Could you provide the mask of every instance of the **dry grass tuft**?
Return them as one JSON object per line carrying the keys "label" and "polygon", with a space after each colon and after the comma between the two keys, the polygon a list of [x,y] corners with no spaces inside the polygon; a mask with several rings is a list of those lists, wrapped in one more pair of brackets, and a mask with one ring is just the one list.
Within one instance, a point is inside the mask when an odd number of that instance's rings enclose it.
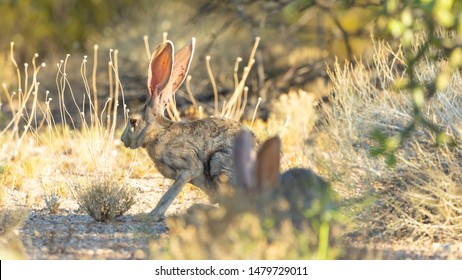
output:
{"label": "dry grass tuft", "polygon": [[283,155],[281,165],[284,170],[289,168],[298,167],[310,168],[318,171],[318,163],[314,161],[313,153],[316,153],[317,146],[312,142],[317,138],[318,134],[316,127],[320,119],[320,115],[317,107],[320,101],[316,99],[313,94],[300,89],[299,91],[292,90],[276,99],[271,102],[271,111],[267,122],[257,118],[253,124],[245,122],[260,139],[266,139],[275,135],[280,135],[283,144],[282,149]]}
{"label": "dry grass tuft", "polygon": [[125,185],[118,184],[109,178],[101,177],[103,178],[94,179],[74,186],[75,194],[76,199],[81,208],[85,209],[85,212],[98,222],[106,222],[113,221],[125,213],[135,204],[137,191],[135,189]]}
{"label": "dry grass tuft", "polygon": [[56,214],[59,212],[59,208],[61,204],[61,196],[55,194],[57,193],[53,192],[48,196],[49,195],[44,195],[45,204],[47,209],[48,209],[51,214]]}

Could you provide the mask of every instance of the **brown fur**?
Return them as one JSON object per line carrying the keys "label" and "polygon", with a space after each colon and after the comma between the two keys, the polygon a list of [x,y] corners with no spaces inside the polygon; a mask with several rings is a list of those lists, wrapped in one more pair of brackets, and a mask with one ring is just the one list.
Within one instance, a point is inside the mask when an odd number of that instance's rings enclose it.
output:
{"label": "brown fur", "polygon": [[157,124],[162,123],[161,128],[147,135],[143,145],[147,150],[149,155],[162,175],[171,179],[176,179],[182,174],[189,174],[190,182],[199,187],[212,197],[216,196],[218,185],[228,183],[233,186],[235,185],[232,173],[233,167],[231,158],[232,154],[232,140],[239,131],[241,127],[240,123],[230,120],[215,118],[208,118],[199,120],[179,122],[172,122],[165,119],[156,121]]}
{"label": "brown fur", "polygon": [[[235,201],[229,200],[224,203],[234,209],[235,204],[240,206],[237,212],[246,211],[243,203],[238,204],[237,201],[242,201],[245,197],[249,198],[250,204],[248,208],[261,212],[270,212],[274,216],[280,216],[279,218],[290,218],[295,226],[300,226],[307,221],[305,212],[312,208],[314,201],[322,203],[326,210],[334,206],[332,191],[329,184],[321,177],[309,169],[297,168],[290,169],[281,174],[279,170],[281,146],[281,141],[277,135],[268,139],[261,145],[257,153],[256,159],[251,161],[250,167],[243,168],[245,164],[239,160],[253,157],[248,153],[252,152],[247,148],[252,141],[252,133],[244,129],[237,137],[233,153],[235,161],[236,174],[240,174],[244,178],[250,178],[250,186],[246,188],[246,192],[237,195]],[[278,204],[281,199],[287,202],[288,210],[280,211]]]}

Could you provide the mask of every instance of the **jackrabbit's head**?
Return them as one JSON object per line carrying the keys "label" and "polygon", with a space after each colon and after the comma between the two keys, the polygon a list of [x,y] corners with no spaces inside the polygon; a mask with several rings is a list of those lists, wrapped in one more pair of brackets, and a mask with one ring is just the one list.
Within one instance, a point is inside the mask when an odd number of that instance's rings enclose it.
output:
{"label": "jackrabbit's head", "polygon": [[176,91],[185,80],[193,56],[195,45],[195,38],[192,38],[191,43],[182,48],[174,56],[174,47],[171,41],[164,41],[153,53],[149,64],[147,85],[149,90],[147,100],[144,106],[138,110],[130,114],[128,123],[122,135],[121,139],[125,146],[134,149],[142,146],[148,123],[152,123],[157,116],[163,116],[164,110]]}

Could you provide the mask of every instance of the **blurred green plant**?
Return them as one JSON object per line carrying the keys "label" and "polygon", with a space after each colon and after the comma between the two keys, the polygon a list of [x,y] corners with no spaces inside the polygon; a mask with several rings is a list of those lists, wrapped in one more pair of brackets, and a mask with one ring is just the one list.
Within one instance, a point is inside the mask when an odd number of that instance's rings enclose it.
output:
{"label": "blurred green plant", "polygon": [[[389,0],[382,3],[383,7],[382,14],[377,20],[377,27],[383,31],[387,32],[395,38],[399,40],[406,63],[405,76],[395,84],[397,89],[408,92],[412,96],[413,106],[413,119],[402,131],[390,137],[378,129],[374,131],[373,136],[379,145],[371,150],[372,155],[379,156],[385,156],[387,163],[391,166],[396,164],[395,152],[402,146],[403,142],[408,138],[418,125],[422,125],[434,133],[437,145],[445,144],[452,146],[457,144],[457,140],[424,116],[422,110],[425,102],[439,91],[445,91],[450,82],[453,73],[461,68],[462,64],[462,2],[451,0],[412,0],[405,1]],[[435,78],[423,82],[418,79],[417,64],[427,61],[448,61],[442,64]]]}
{"label": "blurred green plant", "polygon": [[289,201],[281,196],[268,201],[264,194],[260,194],[256,197],[238,196],[227,201],[218,207],[203,205],[195,205],[188,210],[188,214],[168,219],[169,237],[158,240],[153,240],[150,244],[151,257],[157,259],[335,259],[340,257],[342,253],[341,234],[347,219],[338,207],[333,205],[334,195],[331,191],[326,191],[322,197],[313,201],[312,207],[306,209],[302,207],[298,210],[304,217],[295,224],[292,216],[289,212]]}
{"label": "blurred green plant", "polygon": [[96,0],[8,0],[0,2],[0,26],[2,26],[2,35],[0,39],[0,49],[8,50],[10,41],[13,41],[22,46],[19,55],[19,62],[27,61],[33,53],[38,52],[45,55],[59,50],[68,52],[72,49],[85,50],[88,41],[107,26],[115,23],[122,18],[141,9],[146,6],[147,1],[139,1],[133,6],[133,1],[127,0],[104,1]]}

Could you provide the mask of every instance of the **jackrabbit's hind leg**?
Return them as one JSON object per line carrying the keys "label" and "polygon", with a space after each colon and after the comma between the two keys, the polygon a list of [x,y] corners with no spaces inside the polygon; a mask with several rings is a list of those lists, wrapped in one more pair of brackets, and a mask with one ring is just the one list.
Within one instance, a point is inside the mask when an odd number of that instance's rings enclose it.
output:
{"label": "jackrabbit's hind leg", "polygon": [[159,220],[163,219],[165,213],[167,209],[183,188],[193,177],[192,172],[184,171],[180,171],[179,174],[180,174],[175,180],[172,186],[168,190],[162,197],[159,201],[154,210],[149,213],[150,217],[155,221],[159,221]]}
{"label": "jackrabbit's hind leg", "polygon": [[208,173],[210,174],[210,179],[212,182],[212,192],[217,194],[219,198],[224,195],[228,195],[234,192],[237,186],[237,185],[233,171],[233,164],[232,159],[230,162],[231,153],[227,152],[218,152],[213,155],[209,162],[210,162]]}

